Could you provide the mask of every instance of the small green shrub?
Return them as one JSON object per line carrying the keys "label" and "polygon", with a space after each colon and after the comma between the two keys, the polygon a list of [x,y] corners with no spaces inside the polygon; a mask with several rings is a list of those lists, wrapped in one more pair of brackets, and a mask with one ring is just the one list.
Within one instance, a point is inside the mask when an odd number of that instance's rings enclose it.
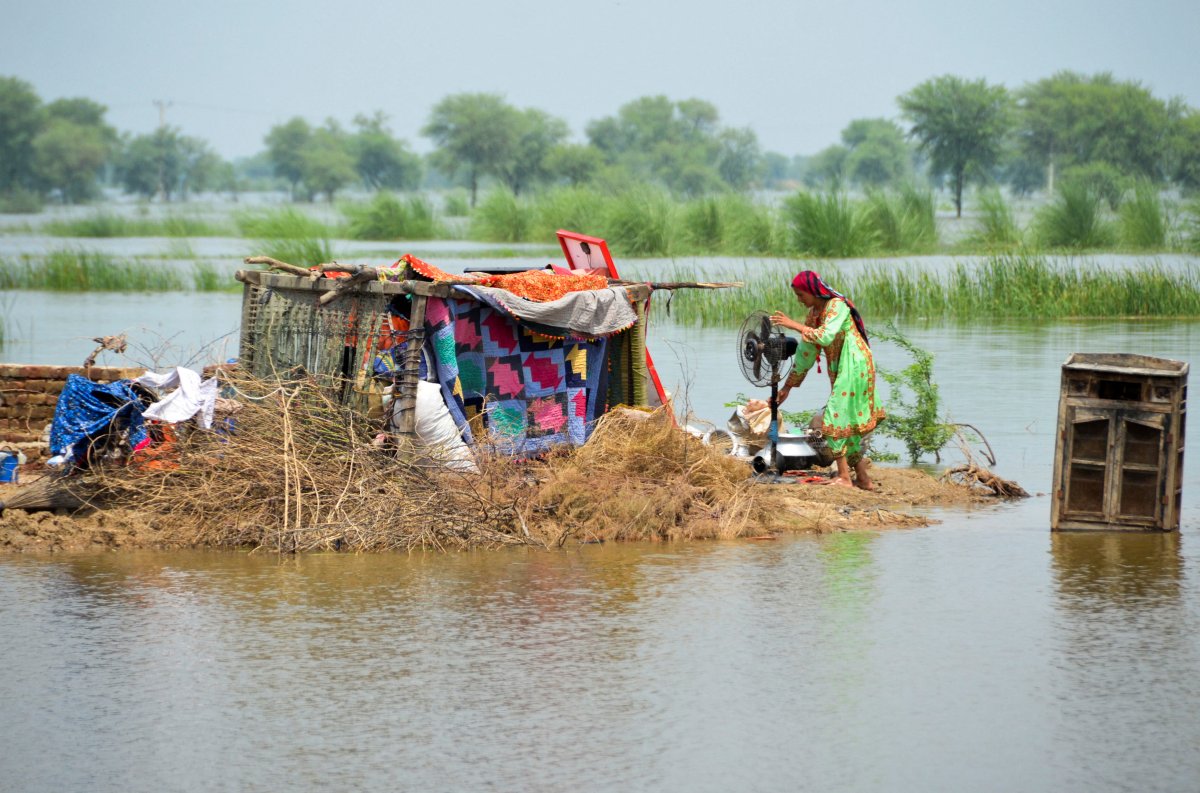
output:
{"label": "small green shrub", "polygon": [[978,208],[979,212],[977,228],[966,238],[970,244],[988,249],[1002,249],[1017,246],[1021,241],[1021,232],[1016,222],[1011,208],[998,190],[987,190],[980,195]]}
{"label": "small green shrub", "polygon": [[470,228],[472,238],[492,242],[523,242],[530,238],[533,216],[532,209],[506,189],[500,188],[492,191],[480,202],[471,218]]}
{"label": "small green shrub", "polygon": [[1070,167],[1063,172],[1059,185],[1085,190],[1105,202],[1112,211],[1117,211],[1129,186],[1129,179],[1116,168],[1108,163],[1101,161],[1094,161],[1086,164]]}
{"label": "small green shrub", "polygon": [[270,211],[240,213],[235,219],[243,236],[256,239],[256,248],[253,255],[265,255],[293,265],[308,267],[331,262],[335,259],[330,240],[330,228],[323,223],[291,207]]}
{"label": "small green shrub", "polygon": [[465,217],[470,214],[469,197],[465,191],[458,190],[447,194],[444,199],[443,212],[447,217]]}
{"label": "small green shrub", "polygon": [[1144,182],[1137,185],[1132,195],[1122,203],[1119,214],[1120,243],[1124,248],[1135,250],[1160,250],[1166,248],[1168,231],[1170,223],[1166,210],[1155,187]]}
{"label": "small green shrub", "polygon": [[681,220],[683,243],[691,250],[704,253],[716,252],[721,249],[724,238],[724,227],[721,208],[716,198],[704,197],[687,202],[682,208]]}
{"label": "small green shrub", "polygon": [[0,213],[11,214],[35,214],[41,212],[45,206],[41,196],[35,192],[21,189],[0,194]]}
{"label": "small green shrub", "polygon": [[1060,185],[1057,198],[1039,210],[1034,219],[1035,237],[1043,247],[1071,249],[1092,249],[1113,246],[1116,240],[1116,234],[1111,224],[1103,216],[1100,198],[1088,188],[1074,183],[1066,182]]}
{"label": "small green shrub", "polygon": [[402,201],[390,193],[380,192],[370,202],[363,204],[347,204],[342,207],[343,214],[348,218],[347,235],[355,240],[426,240],[440,237],[443,231],[436,221],[432,204],[422,196],[411,196]]}
{"label": "small green shrub", "polygon": [[928,193],[921,193],[910,187],[898,195],[891,195],[881,192],[870,193],[867,202],[867,216],[872,224],[880,249],[891,252],[923,252],[931,250],[936,242],[936,231],[932,195]]}
{"label": "small green shrub", "polygon": [[557,187],[534,198],[532,238],[536,241],[551,241],[558,230],[563,229],[596,236],[604,236],[603,224],[613,200],[606,194],[588,187]]}
{"label": "small green shrub", "polygon": [[890,388],[887,404],[887,418],[877,427],[878,434],[898,440],[904,445],[911,463],[916,463],[922,456],[930,454],[940,462],[940,452],[953,436],[953,428],[941,418],[941,403],[938,386],[933,380],[933,354],[916,346],[891,324],[887,333],[875,333],[875,339],[890,341],[911,355],[913,362],[899,372],[877,369]]}
{"label": "small green shrub", "polygon": [[674,204],[664,192],[653,188],[645,187],[618,195],[609,206],[603,225],[610,246],[616,255],[637,256],[668,256],[674,249],[676,237]]}
{"label": "small green shrub", "polygon": [[799,191],[784,202],[784,216],[790,236],[792,250],[798,254],[835,258],[847,258],[867,255],[878,247],[878,234],[864,208],[851,202],[845,195],[832,192],[819,196]]}

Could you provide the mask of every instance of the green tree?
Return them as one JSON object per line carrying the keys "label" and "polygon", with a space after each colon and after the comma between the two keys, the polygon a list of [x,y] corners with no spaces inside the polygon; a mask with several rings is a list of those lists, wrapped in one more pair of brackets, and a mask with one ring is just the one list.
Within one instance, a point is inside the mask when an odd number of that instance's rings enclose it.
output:
{"label": "green tree", "polygon": [[316,193],[324,193],[331,204],[337,191],[354,181],[357,175],[354,158],[349,149],[346,132],[330,119],[325,125],[315,130],[299,152],[302,174],[302,181],[308,192],[310,200]]}
{"label": "green tree", "polygon": [[1162,181],[1170,121],[1168,106],[1139,83],[1117,81],[1109,72],[1088,76],[1070,71],[1064,71],[1026,86],[1019,91],[1019,135],[1023,150],[1034,161],[1047,168],[1048,188],[1052,190],[1055,174],[1066,168],[1104,161],[1124,174],[1142,176],[1157,182]]}
{"label": "green tree", "polygon": [[497,164],[496,174],[509,188],[515,196],[532,183],[548,179],[551,173],[547,163],[548,155],[565,140],[569,132],[566,122],[536,109],[527,109],[523,111],[516,111],[513,118],[514,138],[511,153]]}
{"label": "green tree", "polygon": [[922,83],[898,99],[902,114],[913,124],[910,134],[919,140],[921,149],[929,154],[931,170],[937,174],[950,176],[957,216],[961,218],[963,189],[969,175],[983,176],[996,164],[1003,149],[1003,142],[1012,124],[1011,99],[1006,89],[1001,85],[990,86],[983,80],[969,81],[953,75],[945,75]]}
{"label": "green tree", "polygon": [[432,109],[429,121],[422,129],[422,134],[430,138],[436,147],[432,160],[438,169],[452,178],[463,172],[470,191],[472,208],[476,205],[480,180],[487,175],[496,175],[512,155],[518,132],[518,112],[497,94],[477,93],[462,93],[445,97]]}
{"label": "green tree", "polygon": [[422,176],[422,165],[420,157],[409,150],[404,142],[395,138],[386,124],[387,118],[380,110],[371,116],[357,115],[353,121],[357,130],[350,140],[350,147],[355,160],[355,167],[365,186],[372,190],[415,190],[420,184]]}
{"label": "green tree", "polygon": [[97,176],[111,157],[112,143],[101,127],[84,125],[58,118],[50,121],[33,141],[34,162],[39,190],[46,192],[57,192],[64,203],[81,203],[97,195]]}
{"label": "green tree", "polygon": [[1173,123],[1169,143],[1168,174],[1173,181],[1185,190],[1192,191],[1200,191],[1200,111],[1187,107]]}
{"label": "green tree", "polygon": [[186,199],[189,193],[202,191],[212,185],[221,161],[201,139],[182,136],[177,128],[164,126],[152,133],[133,137],[127,141],[116,163],[117,179],[127,191],[149,199],[159,197],[168,202],[177,196]]}
{"label": "green tree", "polygon": [[847,150],[844,166],[845,176],[850,182],[867,187],[876,187],[903,181],[908,177],[911,164],[909,148],[904,139],[904,132],[894,121],[879,119],[855,119],[841,132],[842,142]]}
{"label": "green tree", "polygon": [[34,187],[34,141],[43,125],[44,111],[39,97],[30,84],[15,77],[0,77],[0,194],[20,189],[29,190]]}
{"label": "green tree", "polygon": [[34,168],[38,190],[43,193],[56,193],[65,203],[79,203],[95,196],[99,174],[118,148],[119,138],[116,131],[103,120],[107,110],[103,105],[86,98],[58,99],[45,107],[45,123],[33,141]]}
{"label": "green tree", "polygon": [[844,146],[835,144],[825,148],[809,159],[804,178],[805,183],[811,187],[824,185],[837,190],[844,181],[849,150]]}
{"label": "green tree", "polygon": [[276,175],[286,180],[289,184],[292,201],[296,199],[297,189],[304,176],[304,164],[301,152],[312,137],[313,131],[307,121],[300,117],[294,117],[288,121],[275,126],[270,129],[264,140],[267,147],[267,154]]}
{"label": "green tree", "polygon": [[718,149],[716,170],[723,181],[735,190],[746,190],[761,178],[764,166],[762,153],[755,133],[749,127],[740,129],[725,129],[717,134]]}
{"label": "green tree", "polygon": [[560,144],[546,154],[545,167],[551,178],[565,181],[571,185],[576,186],[589,182],[604,164],[604,158],[600,151],[593,146],[578,144]]}

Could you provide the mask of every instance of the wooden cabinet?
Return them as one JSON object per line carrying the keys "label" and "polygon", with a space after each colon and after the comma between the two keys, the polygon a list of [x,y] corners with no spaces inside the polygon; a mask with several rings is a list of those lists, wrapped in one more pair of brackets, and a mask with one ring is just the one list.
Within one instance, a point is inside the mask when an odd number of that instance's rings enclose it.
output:
{"label": "wooden cabinet", "polygon": [[1174,530],[1179,528],[1183,465],[1187,363],[1136,355],[1098,354],[1073,354],[1063,366],[1051,522],[1052,529],[1113,530]]}

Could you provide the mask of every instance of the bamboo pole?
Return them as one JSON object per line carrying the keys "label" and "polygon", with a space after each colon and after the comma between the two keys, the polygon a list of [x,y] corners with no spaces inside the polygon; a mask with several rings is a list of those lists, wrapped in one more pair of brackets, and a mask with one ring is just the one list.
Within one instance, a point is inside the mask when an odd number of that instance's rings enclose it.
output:
{"label": "bamboo pole", "polygon": [[402,367],[398,378],[397,413],[397,433],[403,440],[411,442],[415,436],[416,400],[419,378],[419,369],[424,338],[424,329],[427,297],[420,295],[413,295],[409,323],[410,323]]}

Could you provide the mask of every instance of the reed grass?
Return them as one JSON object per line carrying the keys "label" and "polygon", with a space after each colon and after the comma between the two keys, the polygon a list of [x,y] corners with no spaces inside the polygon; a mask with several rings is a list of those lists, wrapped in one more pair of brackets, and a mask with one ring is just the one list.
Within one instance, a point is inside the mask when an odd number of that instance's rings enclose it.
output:
{"label": "reed grass", "polygon": [[40,257],[24,255],[15,260],[0,260],[0,289],[93,292],[235,291],[241,288],[232,275],[207,262],[194,262],[191,271],[157,262],[134,259],[123,260],[102,252],[61,249]]}
{"label": "reed grass", "polygon": [[353,240],[428,240],[441,238],[446,235],[445,229],[437,222],[432,203],[424,197],[414,195],[402,200],[390,193],[380,192],[370,202],[342,205],[341,210],[348,220],[346,234]]}
{"label": "reed grass", "polygon": [[1166,248],[1170,223],[1170,219],[1156,188],[1148,183],[1139,183],[1130,196],[1122,202],[1119,212],[1119,237],[1122,247],[1132,250],[1162,250]]}
{"label": "reed grass", "polygon": [[1111,223],[1104,217],[1101,199],[1098,194],[1080,183],[1065,182],[1060,185],[1058,195],[1054,201],[1041,208],[1035,215],[1034,226],[1035,237],[1038,243],[1045,248],[1078,250],[1111,247],[1116,243],[1116,232]]}
{"label": "reed grass", "polygon": [[633,256],[670,256],[676,248],[678,232],[677,206],[666,192],[649,187],[641,187],[623,193],[615,197],[603,222],[603,230],[614,254]]}
{"label": "reed grass", "polygon": [[530,239],[533,222],[533,211],[527,202],[519,199],[506,189],[500,188],[492,191],[478,204],[470,220],[470,236],[476,239],[491,242],[504,242],[508,243],[523,242]]}
{"label": "reed grass", "polygon": [[1002,250],[1018,246],[1022,240],[1022,234],[1011,208],[997,189],[984,191],[979,197],[977,226],[966,238],[967,245],[988,250]]}
{"label": "reed grass", "polygon": [[[822,279],[854,300],[870,323],[891,318],[969,320],[1005,318],[1042,321],[1071,318],[1200,317],[1200,266],[1167,269],[1159,265],[1130,269],[1107,269],[1085,264],[1052,262],[1038,254],[1005,254],[992,257],[978,264],[960,263],[941,273],[924,268],[885,266],[843,267],[821,266]],[[706,279],[743,281],[745,287],[735,290],[699,291],[681,290],[672,301],[671,314],[676,323],[735,326],[755,309],[782,310],[794,316],[800,310],[789,287],[794,263],[782,262],[757,267],[749,273],[730,270],[703,274]],[[673,280],[694,280],[696,275],[678,267],[668,275]],[[662,300],[654,310],[663,311]]]}
{"label": "reed grass", "polygon": [[867,217],[874,228],[879,247],[884,251],[915,253],[931,251],[936,246],[937,238],[933,198],[931,193],[918,191],[911,186],[896,194],[877,192],[869,194],[866,205]]}
{"label": "reed grass", "polygon": [[850,258],[868,255],[879,247],[879,234],[870,219],[865,207],[851,201],[843,194],[831,192],[820,195],[800,192],[784,201],[784,220],[790,236],[791,250],[802,255],[835,258]]}
{"label": "reed grass", "polygon": [[334,261],[335,257],[330,240],[333,231],[325,224],[293,208],[240,213],[235,218],[242,235],[249,238],[256,238],[256,249],[251,251],[252,255],[264,255],[300,266],[313,266]]}
{"label": "reed grass", "polygon": [[194,237],[221,236],[232,230],[197,217],[181,214],[171,214],[162,218],[130,218],[107,212],[98,212],[85,217],[67,220],[54,220],[41,225],[41,231],[49,236],[99,238],[136,237]]}
{"label": "reed grass", "polygon": [[470,213],[469,199],[465,191],[457,190],[447,194],[444,199],[443,204],[443,214],[448,217],[467,217]]}
{"label": "reed grass", "polygon": [[613,201],[612,196],[597,190],[583,187],[560,187],[538,195],[533,200],[533,217],[530,235],[533,241],[553,241],[557,230],[562,229],[603,236],[603,226]]}

